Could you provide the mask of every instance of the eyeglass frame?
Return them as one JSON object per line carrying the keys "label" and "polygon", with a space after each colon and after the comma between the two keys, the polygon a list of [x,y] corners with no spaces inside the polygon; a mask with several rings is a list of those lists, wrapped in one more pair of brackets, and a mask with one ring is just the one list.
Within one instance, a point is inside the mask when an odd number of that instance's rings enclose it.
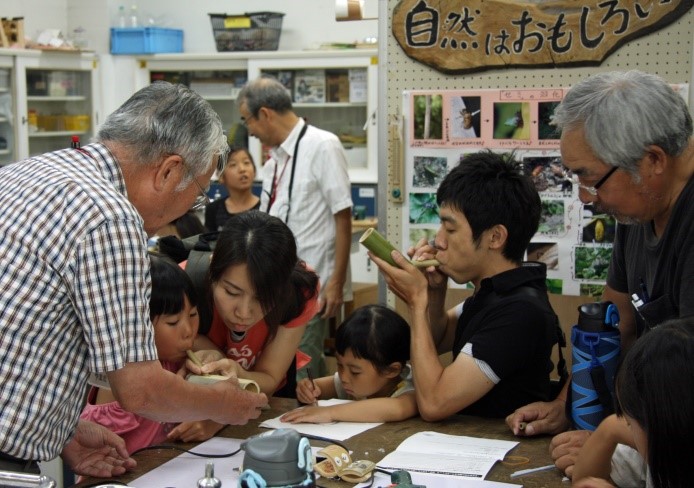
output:
{"label": "eyeglass frame", "polygon": [[604,184],[614,172],[618,170],[620,166],[612,166],[612,168],[592,186],[582,185],[578,180],[578,176],[574,174],[574,181],[580,189],[584,190],[592,196],[597,196],[599,188],[604,185]]}
{"label": "eyeglass frame", "polygon": [[241,122],[244,127],[248,127],[248,122],[253,119],[257,119],[257,115],[250,114],[249,117],[245,118],[246,117],[241,117]]}
{"label": "eyeglass frame", "polygon": [[204,208],[208,205],[214,201],[209,197],[209,196],[204,188],[200,185],[195,176],[187,165],[184,162],[184,166],[189,174],[190,174],[195,185],[199,191],[199,195],[196,196],[195,200],[189,210],[197,211]]}

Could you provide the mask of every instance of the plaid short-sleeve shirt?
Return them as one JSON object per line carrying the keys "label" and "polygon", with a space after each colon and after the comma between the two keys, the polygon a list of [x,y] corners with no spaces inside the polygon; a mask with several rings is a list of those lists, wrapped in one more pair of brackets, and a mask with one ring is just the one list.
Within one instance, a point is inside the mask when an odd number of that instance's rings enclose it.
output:
{"label": "plaid short-sleeve shirt", "polygon": [[81,149],[66,149],[31,158],[0,169],[0,426],[0,452],[23,459],[46,460],[56,457],[74,432],[90,372],[106,372],[121,368],[128,362],[154,360],[157,356],[149,314],[150,280],[145,231],[141,217],[127,198],[125,184],[119,165],[106,147],[100,144],[90,144]]}

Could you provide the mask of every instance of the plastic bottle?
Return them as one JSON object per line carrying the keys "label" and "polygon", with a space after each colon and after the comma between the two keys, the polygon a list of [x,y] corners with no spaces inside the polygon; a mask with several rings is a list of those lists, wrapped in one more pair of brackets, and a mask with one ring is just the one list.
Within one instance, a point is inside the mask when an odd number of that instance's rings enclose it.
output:
{"label": "plastic bottle", "polygon": [[126,28],[127,26],[125,7],[124,5],[120,5],[118,9],[118,14],[116,26],[119,28]]}
{"label": "plastic bottle", "polygon": [[136,3],[131,5],[129,28],[130,27],[134,28],[139,26],[139,21],[138,16],[137,7]]}

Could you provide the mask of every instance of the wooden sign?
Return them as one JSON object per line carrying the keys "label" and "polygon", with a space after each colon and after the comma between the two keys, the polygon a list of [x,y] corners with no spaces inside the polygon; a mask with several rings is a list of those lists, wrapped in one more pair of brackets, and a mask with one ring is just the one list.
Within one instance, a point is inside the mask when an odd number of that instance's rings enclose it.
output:
{"label": "wooden sign", "polygon": [[393,10],[392,28],[395,38],[409,57],[445,73],[464,73],[504,67],[544,67],[578,65],[597,65],[624,43],[657,30],[677,20],[694,5],[694,0],[537,0],[533,3],[514,0],[401,0]]}

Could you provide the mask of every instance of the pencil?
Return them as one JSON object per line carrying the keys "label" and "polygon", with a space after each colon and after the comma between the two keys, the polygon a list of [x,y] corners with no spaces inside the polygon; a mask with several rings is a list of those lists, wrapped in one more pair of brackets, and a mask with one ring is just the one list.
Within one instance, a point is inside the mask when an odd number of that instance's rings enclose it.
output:
{"label": "pencil", "polygon": [[[314,377],[312,373],[312,369],[309,367],[307,367],[307,374],[308,378],[310,381],[312,386],[312,390],[315,391],[316,387]],[[316,398],[314,401],[314,405],[318,406],[318,402]]]}
{"label": "pencil", "polygon": [[520,422],[519,426],[519,430],[522,431],[524,431],[527,425],[527,423],[525,422]]}
{"label": "pencil", "polygon": [[510,478],[513,478],[537,472],[548,470],[555,468],[555,467],[554,463],[550,465],[543,466],[541,467],[533,468],[517,471],[513,473],[510,474]]}

